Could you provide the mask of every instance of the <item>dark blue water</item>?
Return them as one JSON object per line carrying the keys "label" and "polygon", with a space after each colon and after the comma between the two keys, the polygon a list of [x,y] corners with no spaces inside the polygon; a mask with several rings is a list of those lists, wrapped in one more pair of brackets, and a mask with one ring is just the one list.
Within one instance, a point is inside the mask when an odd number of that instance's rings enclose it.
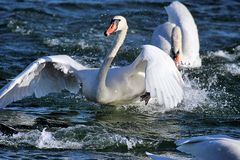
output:
{"label": "dark blue water", "polygon": [[[216,134],[224,134],[240,138],[240,80],[240,2],[236,0],[211,0],[207,1],[195,0],[193,1],[182,1],[189,9],[195,19],[198,27],[201,47],[200,52],[204,65],[198,69],[184,71],[184,79],[187,86],[184,101],[176,108],[167,112],[155,106],[133,105],[115,107],[96,104],[88,101],[83,96],[76,96],[66,92],[59,94],[52,94],[41,99],[29,98],[11,104],[5,108],[0,110],[0,123],[14,128],[19,132],[11,136],[0,134],[0,159],[7,159],[123,159],[146,159],[145,151],[169,155],[174,155],[184,159],[190,157],[176,151],[174,141],[179,138],[199,135]],[[153,29],[160,24],[168,20],[163,6],[169,5],[171,1],[144,0],[134,1],[112,1],[50,0],[37,1],[33,0],[0,0],[0,88],[18,74],[30,63],[40,57],[48,55],[65,54],[69,55],[84,65],[92,67],[100,67],[105,54],[111,46],[114,36],[107,38],[102,35],[113,15],[122,15],[127,18],[129,27],[128,36],[113,64],[115,66],[120,66],[131,63],[140,52],[140,46],[149,43]]]}

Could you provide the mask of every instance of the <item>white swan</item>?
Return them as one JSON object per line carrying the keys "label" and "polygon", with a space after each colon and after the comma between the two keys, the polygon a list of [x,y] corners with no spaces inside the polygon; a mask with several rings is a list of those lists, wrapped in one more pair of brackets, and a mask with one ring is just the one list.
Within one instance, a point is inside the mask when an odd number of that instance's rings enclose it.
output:
{"label": "white swan", "polygon": [[239,139],[235,139],[231,137],[224,135],[212,135],[210,136],[201,136],[184,139],[176,141],[177,146],[179,146],[177,149],[182,152],[184,152],[192,155],[200,159],[209,160],[214,160],[218,159],[227,160],[240,160],[240,141]]}
{"label": "white swan", "polygon": [[165,8],[168,15],[168,22],[158,26],[154,31],[151,40],[151,44],[156,46],[160,48],[167,53],[171,55],[175,58],[176,63],[181,67],[187,67],[192,68],[201,66],[201,59],[199,55],[199,40],[197,27],[191,14],[187,8],[181,3],[177,1],[175,1]]}
{"label": "white swan", "polygon": [[183,81],[172,59],[168,55],[158,48],[150,45],[144,45],[142,51],[133,63],[127,66],[116,68],[109,68],[120,47],[123,43],[126,35],[128,27],[126,19],[121,16],[115,16],[112,20],[110,25],[104,34],[107,36],[114,32],[119,31],[116,39],[115,44],[110,53],[106,55],[105,59],[101,68],[87,68],[78,63],[68,56],[66,55],[47,56],[39,59],[30,64],[25,70],[9,83],[0,90],[0,107],[3,107],[12,102],[23,99],[25,97],[33,95],[38,98],[53,92],[61,92],[61,90],[65,89],[73,93],[78,93],[81,85],[82,89],[82,93],[87,99],[104,104],[127,104],[134,101],[140,97],[147,103],[150,97],[156,97],[160,105],[171,108],[177,105],[183,99]]}
{"label": "white swan", "polygon": [[[201,136],[189,138],[178,140],[175,142],[178,147],[177,148],[179,151],[184,152],[188,154],[191,154],[194,158],[204,160],[240,160],[240,140],[224,135],[212,135],[208,136]],[[154,160],[161,160],[161,158],[168,158],[156,155],[146,152],[146,154]]]}

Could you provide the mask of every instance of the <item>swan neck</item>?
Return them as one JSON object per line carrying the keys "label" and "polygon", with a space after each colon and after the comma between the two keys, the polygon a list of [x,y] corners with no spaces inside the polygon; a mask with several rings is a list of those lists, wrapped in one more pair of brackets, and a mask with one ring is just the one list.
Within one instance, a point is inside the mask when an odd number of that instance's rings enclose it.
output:
{"label": "swan neck", "polygon": [[173,28],[172,32],[171,43],[173,44],[171,44],[174,55],[175,54],[176,54],[178,51],[181,56],[182,54],[182,34],[181,29],[177,26]]}
{"label": "swan neck", "polygon": [[110,52],[106,57],[113,58],[115,57],[118,51],[122,45],[125,39],[127,32],[127,28],[123,30],[122,29],[119,33],[118,31],[118,34],[115,41],[114,40],[114,44]]}
{"label": "swan neck", "polygon": [[99,84],[98,89],[102,90],[106,88],[107,88],[106,85],[106,80],[108,71],[113,60],[117,53],[124,41],[127,33],[127,26],[126,29],[120,31],[117,36],[114,42],[114,44],[110,52],[106,56],[104,60],[103,64],[99,71],[98,78]]}

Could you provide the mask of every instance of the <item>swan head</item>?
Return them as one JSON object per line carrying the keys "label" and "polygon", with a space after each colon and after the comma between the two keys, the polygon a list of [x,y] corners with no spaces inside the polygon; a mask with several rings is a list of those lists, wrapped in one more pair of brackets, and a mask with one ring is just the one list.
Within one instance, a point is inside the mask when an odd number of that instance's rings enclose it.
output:
{"label": "swan head", "polygon": [[109,25],[104,33],[105,36],[108,36],[114,32],[125,30],[129,29],[128,28],[127,21],[123,16],[114,16]]}

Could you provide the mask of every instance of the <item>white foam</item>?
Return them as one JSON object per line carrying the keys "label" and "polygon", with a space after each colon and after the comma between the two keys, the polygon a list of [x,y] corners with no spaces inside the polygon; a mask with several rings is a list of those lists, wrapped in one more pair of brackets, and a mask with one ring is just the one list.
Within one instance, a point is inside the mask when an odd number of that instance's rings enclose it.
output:
{"label": "white foam", "polygon": [[225,66],[224,66],[226,71],[231,73],[233,76],[240,75],[240,64],[225,64]]}
{"label": "white foam", "polygon": [[[205,88],[200,88],[200,83],[198,79],[196,78],[191,80],[189,79],[187,74],[185,74],[184,77],[185,86],[184,93],[184,98],[182,104],[177,109],[190,111],[196,108],[206,104],[208,100],[208,95],[209,93],[207,89]],[[210,82],[209,84],[211,85]],[[211,83],[213,83],[212,81]]]}
{"label": "white foam", "polygon": [[27,22],[23,22],[23,24],[21,25],[18,24],[21,23],[16,20],[12,19],[12,21],[11,19],[7,25],[10,29],[12,29],[13,32],[19,33],[23,35],[29,35],[33,32],[31,29],[27,29],[23,26],[26,25],[26,26],[28,25]]}
{"label": "white foam", "polygon": [[235,61],[239,56],[240,58],[240,55],[238,54],[229,54],[229,52],[222,50],[218,50],[220,51],[210,52],[209,55],[211,56],[220,57],[225,59],[229,61]]}
{"label": "white foam", "polygon": [[240,51],[240,46],[239,44],[237,47],[236,46],[234,50]]}
{"label": "white foam", "polygon": [[121,144],[126,144],[128,149],[128,150],[132,149],[138,144],[142,144],[143,142],[142,140],[138,140],[135,138],[127,138],[123,136],[116,134],[111,136],[110,135],[110,139],[114,142],[117,142]]}
{"label": "white foam", "polygon": [[139,140],[135,138],[128,138],[124,136],[118,134],[110,133],[105,133],[91,134],[91,133],[87,135],[83,140],[84,147],[88,148],[90,147],[91,149],[95,148],[99,149],[103,149],[107,147],[114,146],[126,145],[128,150],[130,150],[134,148],[137,144],[141,144],[144,142],[141,140]]}
{"label": "white foam", "polygon": [[77,141],[73,141],[61,139],[59,140],[54,137],[53,133],[46,131],[46,129],[45,129],[41,132],[37,130],[33,130],[29,132],[20,132],[16,134],[13,134],[13,136],[6,136],[0,135],[0,144],[10,146],[18,146],[23,144],[31,146],[33,146],[43,149],[41,148],[50,149],[48,148],[55,149],[80,149],[82,148],[82,144],[81,143]]}
{"label": "white foam", "polygon": [[44,43],[51,47],[58,46],[79,46],[83,49],[87,48],[88,47],[90,46],[84,41],[86,40],[81,39],[79,40],[75,39],[71,39],[64,37],[60,37],[62,38],[48,38],[44,39]]}
{"label": "white foam", "polygon": [[52,134],[51,132],[47,132],[45,127],[45,129],[41,132],[41,135],[37,141],[36,142],[36,146],[39,148],[50,148],[67,149],[80,149],[82,148],[82,144],[77,142],[66,141],[56,140],[56,139]]}
{"label": "white foam", "polygon": [[234,57],[236,56],[228,54],[228,52],[226,51],[218,50],[220,51],[213,52],[213,55],[217,57],[222,57],[230,61],[232,61],[236,58]]}
{"label": "white foam", "polygon": [[81,39],[82,40],[80,40],[76,43],[80,46],[82,46],[80,47],[84,49],[90,46],[85,42],[85,41]]}
{"label": "white foam", "polygon": [[[210,93],[208,90],[208,88],[201,88],[201,84],[197,78],[193,79],[189,79],[187,74],[184,74],[183,77],[185,83],[184,90],[184,96],[183,100],[179,105],[172,109],[171,108],[167,108],[158,104],[157,99],[150,99],[148,105],[145,105],[144,102],[142,102],[138,101],[133,104],[125,106],[119,106],[119,108],[123,108],[128,109],[129,107],[133,108],[134,107],[138,112],[150,114],[160,113],[164,113],[171,110],[182,110],[191,111],[196,108],[199,107],[200,107],[208,103],[209,101],[208,94]],[[215,83],[216,83],[216,79],[209,79],[208,81],[208,85],[209,87]]]}
{"label": "white foam", "polygon": [[55,46],[60,45],[60,40],[56,38],[52,38],[54,39],[47,39],[46,38],[45,43],[52,47]]}
{"label": "white foam", "polygon": [[0,144],[10,146],[18,146],[23,144],[25,145],[34,146],[41,149],[83,149],[81,148],[90,149],[103,149],[107,147],[115,146],[120,147],[125,145],[129,151],[132,149],[138,144],[142,144],[143,141],[134,137],[129,137],[122,135],[114,133],[109,133],[105,128],[96,126],[77,125],[73,127],[63,128],[54,132],[50,132],[45,129],[43,131],[33,130],[29,132],[20,132],[11,136],[6,136],[0,135]]}
{"label": "white foam", "polygon": [[90,134],[86,136],[83,140],[84,144],[84,147],[90,149],[103,149],[107,147],[113,146],[126,145],[128,149],[129,150],[134,148],[137,144],[141,144],[142,142],[142,140],[138,140],[135,138],[129,138],[122,136],[118,134],[104,133],[105,134],[98,133],[100,134]]}

